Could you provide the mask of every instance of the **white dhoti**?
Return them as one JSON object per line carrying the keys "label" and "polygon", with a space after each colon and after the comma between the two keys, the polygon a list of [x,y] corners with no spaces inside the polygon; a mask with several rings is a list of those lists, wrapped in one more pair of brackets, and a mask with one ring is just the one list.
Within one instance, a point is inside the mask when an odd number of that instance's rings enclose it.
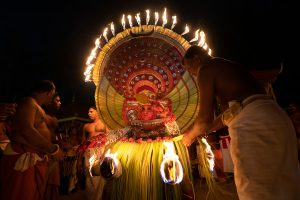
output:
{"label": "white dhoti", "polygon": [[87,171],[86,172],[86,187],[87,199],[92,200],[101,200],[102,198],[103,189],[105,182],[105,180],[100,176],[95,176],[93,177],[90,172],[90,168],[92,167],[89,160],[93,155],[95,156],[95,160],[100,160],[102,155],[103,155],[104,147],[95,147],[97,148],[92,148],[88,149],[85,153],[85,166]]}
{"label": "white dhoti", "polygon": [[230,136],[228,135],[224,136],[220,136],[220,147],[222,154],[223,168],[223,172],[228,172],[232,173],[233,171],[233,164],[232,159],[230,153]]}
{"label": "white dhoti", "polygon": [[[260,98],[260,96],[264,97],[264,95],[254,95],[247,98],[244,102],[251,102],[244,107],[228,124],[231,141],[231,149],[230,151],[234,166],[235,181],[237,188],[238,195],[240,200],[300,200],[300,173],[297,152],[296,134],[292,123],[284,110],[279,107],[273,100],[265,98]],[[256,99],[251,101],[254,97]]]}

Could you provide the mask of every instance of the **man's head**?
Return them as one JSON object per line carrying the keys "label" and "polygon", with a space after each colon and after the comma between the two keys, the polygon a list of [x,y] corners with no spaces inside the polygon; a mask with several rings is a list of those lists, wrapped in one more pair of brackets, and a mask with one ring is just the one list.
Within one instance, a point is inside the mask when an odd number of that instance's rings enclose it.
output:
{"label": "man's head", "polygon": [[59,110],[61,106],[61,101],[60,97],[58,93],[55,93],[52,100],[53,107],[57,110]]}
{"label": "man's head", "polygon": [[182,60],[182,64],[185,69],[193,75],[197,75],[199,68],[200,68],[207,62],[209,58],[211,58],[208,54],[208,52],[201,47],[194,45],[192,45],[186,52]]}
{"label": "man's head", "polygon": [[95,106],[91,106],[89,109],[88,114],[89,118],[93,120],[95,120],[99,117],[98,114],[97,110]]}
{"label": "man's head", "polygon": [[38,95],[41,100],[42,100],[42,104],[47,105],[49,105],[51,102],[55,93],[55,86],[53,82],[48,80],[40,80],[35,82],[32,90],[32,94],[34,95]]}

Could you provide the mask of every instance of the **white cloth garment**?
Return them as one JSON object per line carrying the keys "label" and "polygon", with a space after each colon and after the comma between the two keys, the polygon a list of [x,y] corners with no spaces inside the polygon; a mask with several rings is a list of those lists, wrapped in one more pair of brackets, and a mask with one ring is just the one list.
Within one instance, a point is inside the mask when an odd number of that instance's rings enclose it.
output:
{"label": "white cloth garment", "polygon": [[45,155],[41,158],[38,154],[30,152],[26,152],[21,154],[16,152],[12,149],[10,142],[6,147],[5,152],[4,150],[4,155],[20,155],[20,156],[16,162],[14,168],[14,170],[22,172],[26,171],[29,167],[31,167],[35,165],[37,161],[41,161],[45,159],[48,159],[48,157],[49,156]]}
{"label": "white cloth garment", "polygon": [[[273,100],[265,98],[259,99],[260,95],[254,95],[247,98],[244,102],[251,102],[243,107],[241,111],[227,124],[229,128],[229,132],[231,139],[231,149],[230,151],[234,166],[235,179],[238,195],[240,200],[300,200],[300,176],[299,163],[297,157],[297,153],[296,134],[291,121],[283,109],[280,108]],[[254,97],[256,99],[251,101]]]}
{"label": "white cloth garment", "polygon": [[232,159],[230,153],[230,136],[228,135],[224,136],[220,136],[220,147],[222,154],[223,166],[223,170],[224,172],[228,172],[232,173],[233,171],[233,164]]}

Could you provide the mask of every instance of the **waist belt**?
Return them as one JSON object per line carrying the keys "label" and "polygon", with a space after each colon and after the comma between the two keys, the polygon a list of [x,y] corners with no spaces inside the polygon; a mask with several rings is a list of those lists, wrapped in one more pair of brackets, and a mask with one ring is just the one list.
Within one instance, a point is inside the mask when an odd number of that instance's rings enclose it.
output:
{"label": "waist belt", "polygon": [[266,95],[254,95],[252,96],[251,96],[242,101],[231,101],[231,104],[228,109],[223,112],[221,117],[222,121],[223,124],[227,126],[234,118],[236,116],[241,112],[243,108],[244,108],[249,104],[255,101],[255,100],[264,99],[271,99],[271,97]]}

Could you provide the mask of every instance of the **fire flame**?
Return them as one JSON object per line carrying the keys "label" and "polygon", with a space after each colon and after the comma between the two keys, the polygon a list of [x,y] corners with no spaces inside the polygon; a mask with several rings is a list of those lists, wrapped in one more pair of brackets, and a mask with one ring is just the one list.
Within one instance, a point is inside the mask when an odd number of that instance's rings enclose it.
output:
{"label": "fire flame", "polygon": [[195,37],[191,40],[190,39],[190,43],[196,41],[198,41],[199,37],[199,33],[198,35],[199,31],[199,28],[195,33]]}
{"label": "fire flame", "polygon": [[198,46],[203,47],[203,45],[204,45],[206,40],[205,37],[206,37],[204,32],[202,30],[200,33],[200,40],[198,44]]}
{"label": "fire flame", "polygon": [[163,14],[163,22],[162,27],[164,27],[167,23],[167,18],[166,7]]}
{"label": "fire flame", "polygon": [[177,23],[177,16],[172,16],[173,22],[172,23],[171,30],[174,28]]}
{"label": "fire flame", "polygon": [[115,32],[114,23],[112,22],[111,21],[110,28],[113,35],[114,36],[115,36]]}
{"label": "fire flame", "polygon": [[136,20],[139,26],[141,26],[141,24],[140,13],[137,13],[135,17]]}
{"label": "fire flame", "polygon": [[183,33],[180,34],[183,35],[184,35],[188,33],[189,32],[189,28],[187,24],[186,23],[185,29]]}
{"label": "fire flame", "polygon": [[91,170],[96,160],[96,156],[94,153],[89,159],[89,172],[91,177],[93,177]]}
{"label": "fire flame", "polygon": [[155,12],[155,23],[154,23],[156,26],[159,19],[159,13],[157,12]]}
{"label": "fire flame", "polygon": [[129,15],[127,16],[130,27],[132,28],[133,24],[132,26],[132,19],[131,15]]}
{"label": "fire flame", "polygon": [[212,51],[209,47],[208,53],[211,57],[212,54]]}
{"label": "fire flame", "polygon": [[108,32],[108,28],[106,27],[103,32],[103,37],[105,38],[106,42],[108,42],[107,33]]}
{"label": "fire flame", "polygon": [[[108,27],[105,28],[99,38],[97,38],[95,42],[95,46],[90,55],[87,59],[86,65],[86,69],[84,73],[85,77],[85,81],[91,81],[92,71],[94,64],[92,63],[97,55],[97,51],[102,48],[101,45],[101,40],[102,36],[103,36],[107,44],[109,40],[107,36],[109,27],[114,38],[115,34],[115,26],[113,22],[111,22]],[[195,32],[195,36],[190,42],[194,42],[199,40],[198,45],[199,46],[208,51],[208,54],[211,55],[212,51],[208,46],[206,42],[205,33],[201,30],[199,34],[199,29]],[[168,22],[167,17],[167,10],[165,7],[162,17],[162,27],[164,27],[167,23]],[[121,23],[123,30],[126,30],[126,17],[124,13],[122,16]],[[137,13],[135,16],[138,26],[142,26],[141,20],[140,13]],[[146,25],[148,25],[150,21],[150,10],[148,9],[144,11],[146,11]],[[177,18],[176,16],[172,16],[172,24],[170,28],[172,30],[175,26],[177,23]],[[156,27],[159,20],[159,14],[158,12],[154,12],[155,19],[154,24]],[[133,26],[132,19],[132,15],[127,15],[128,23],[131,29]],[[185,28],[181,35],[182,36],[190,32],[190,27],[186,24]]]}
{"label": "fire flame", "polygon": [[173,142],[164,142],[164,144],[166,147],[166,151],[163,157],[163,160],[161,164],[160,171],[162,178],[165,183],[176,184],[180,183],[182,181],[183,177],[183,169],[178,157],[175,153],[175,150]]}
{"label": "fire flame", "polygon": [[146,24],[147,26],[150,20],[150,10],[148,8],[146,11]]}
{"label": "fire flame", "polygon": [[123,14],[121,22],[123,29],[124,31],[126,28],[126,26],[125,15]]}

